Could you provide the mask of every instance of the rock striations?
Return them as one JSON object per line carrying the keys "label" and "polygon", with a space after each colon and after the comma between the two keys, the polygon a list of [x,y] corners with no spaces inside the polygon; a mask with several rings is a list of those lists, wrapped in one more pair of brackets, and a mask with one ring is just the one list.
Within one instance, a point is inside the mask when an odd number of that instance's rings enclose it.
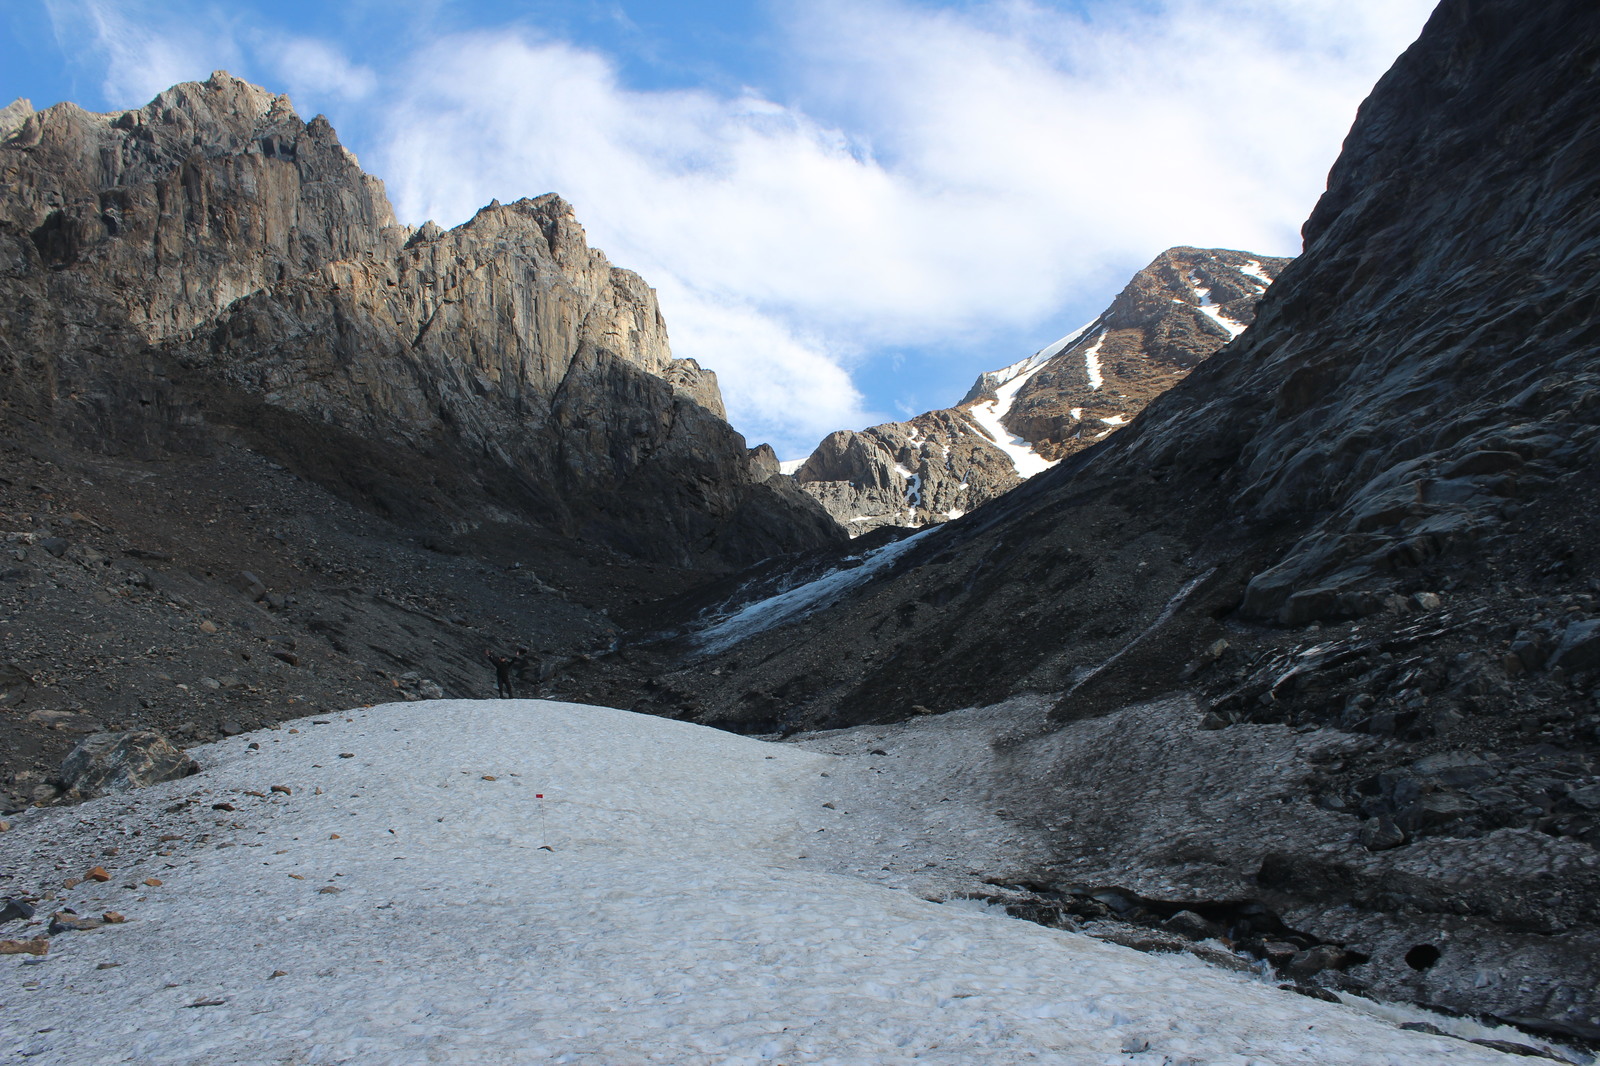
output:
{"label": "rock striations", "polygon": [[219,72],[205,83],[176,85],[140,110],[97,116],[65,103],[36,113],[22,100],[6,109],[0,153],[0,312],[0,394],[9,427],[44,426],[78,444],[142,454],[205,449],[227,434],[366,507],[413,524],[457,533],[489,520],[530,521],[642,556],[688,565],[724,566],[828,542],[836,533],[819,508],[789,486],[757,479],[742,439],[725,423],[714,377],[690,360],[673,360],[653,290],[588,246],[569,206],[555,196],[490,207],[452,231],[398,227],[378,181],[364,174],[322,117],[303,124],[285,99]]}
{"label": "rock striations", "polygon": [[1091,323],[1018,363],[982,375],[956,407],[927,412],[908,421],[830,434],[794,474],[795,481],[855,536],[885,525],[918,527],[957,518],[1125,426],[1152,400],[1233,339],[1253,321],[1255,304],[1289,260],[1225,250],[1178,247],[1167,251],[1133,277],[1107,310]]}

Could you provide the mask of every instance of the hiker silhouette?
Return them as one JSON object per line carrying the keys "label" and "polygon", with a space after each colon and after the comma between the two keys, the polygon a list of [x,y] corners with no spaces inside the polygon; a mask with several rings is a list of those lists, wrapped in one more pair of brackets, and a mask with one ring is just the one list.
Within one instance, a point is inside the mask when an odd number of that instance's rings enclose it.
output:
{"label": "hiker silhouette", "polygon": [[518,647],[514,656],[496,654],[492,649],[485,649],[484,654],[493,666],[496,674],[497,694],[499,698],[515,698],[514,678],[528,662],[528,648]]}

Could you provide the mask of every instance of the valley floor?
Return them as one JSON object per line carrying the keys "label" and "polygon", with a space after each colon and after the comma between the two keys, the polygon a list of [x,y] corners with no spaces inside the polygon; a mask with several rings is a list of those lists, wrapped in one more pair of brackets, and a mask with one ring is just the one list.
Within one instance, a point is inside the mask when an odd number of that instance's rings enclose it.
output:
{"label": "valley floor", "polygon": [[[963,771],[961,718],[942,725],[921,772],[895,771],[882,732],[845,731],[781,745],[618,710],[536,701],[399,703],[299,720],[195,749],[203,774],[71,807],[27,810],[0,839],[0,893],[39,898],[39,920],[67,906],[85,917],[115,910],[127,921],[53,936],[48,955],[0,958],[0,1056],[38,1063],[720,1063],[1420,1064],[1513,1062],[1490,1048],[1419,1032],[1177,955],[1150,955],[1017,920],[960,896],[984,892],[983,875],[1027,860],[1034,845],[996,815],[978,777]],[[12,920],[0,937],[43,933]],[[75,880],[101,866],[109,880]]]}

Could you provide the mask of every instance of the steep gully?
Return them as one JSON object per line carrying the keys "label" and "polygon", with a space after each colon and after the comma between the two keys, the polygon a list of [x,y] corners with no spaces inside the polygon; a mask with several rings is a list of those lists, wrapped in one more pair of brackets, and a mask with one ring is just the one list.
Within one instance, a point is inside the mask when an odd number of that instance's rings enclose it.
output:
{"label": "steep gully", "polygon": [[[1600,564],[1591,532],[1599,513],[1600,200],[1595,199],[1600,18],[1587,4],[1448,0],[1365,103],[1305,231],[1306,247],[1258,304],[1254,325],[1114,435],[919,540],[835,602],[705,653],[679,638],[629,647],[574,672],[567,691],[636,692],[634,707],[752,731],[785,733],[879,723],[878,728],[1023,696],[1051,702],[1045,721],[1010,743],[994,795],[1015,820],[1054,835],[1053,857],[1012,879],[1059,892],[1111,884],[1160,901],[1260,900],[1291,926],[1369,957],[1319,980],[1583,1038],[1600,1039]],[[726,584],[636,618],[668,634],[693,632],[700,611],[738,611],[746,598]],[[896,538],[882,529],[852,546],[859,555]],[[1176,591],[1199,579],[1166,620],[1160,618]]]}

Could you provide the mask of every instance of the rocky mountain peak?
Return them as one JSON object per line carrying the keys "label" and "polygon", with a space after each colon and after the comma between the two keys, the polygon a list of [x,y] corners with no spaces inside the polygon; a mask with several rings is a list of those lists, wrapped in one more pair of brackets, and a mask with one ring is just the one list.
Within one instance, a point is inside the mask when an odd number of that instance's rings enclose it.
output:
{"label": "rocky mountain peak", "polygon": [[1127,425],[1153,399],[1238,335],[1254,320],[1255,304],[1289,260],[1231,250],[1176,247],[1164,252],[1131,279],[1103,314],[1081,328],[1010,366],[981,374],[959,404],[901,422],[830,434],[794,475],[796,482],[855,536],[885,525],[918,527],[959,517]]}
{"label": "rocky mountain peak", "polygon": [[[139,109],[96,115],[66,103],[36,113],[23,102],[6,109],[10,132],[0,144],[0,314],[8,326],[0,348],[0,401],[17,418],[47,424],[72,441],[107,450],[204,450],[225,425],[261,451],[339,492],[405,521],[471,529],[483,492],[514,499],[495,508],[569,535],[586,535],[628,552],[715,567],[838,537],[816,506],[788,487],[763,485],[752,474],[745,443],[727,424],[714,373],[673,355],[653,289],[589,245],[571,204],[554,194],[489,205],[455,229],[399,227],[380,181],[364,173],[322,115],[303,123],[287,98],[218,71],[205,81],[175,85]],[[381,441],[390,453],[370,452],[371,469],[356,479],[345,470],[352,458]],[[434,469],[439,491],[406,490],[405,481]]]}

